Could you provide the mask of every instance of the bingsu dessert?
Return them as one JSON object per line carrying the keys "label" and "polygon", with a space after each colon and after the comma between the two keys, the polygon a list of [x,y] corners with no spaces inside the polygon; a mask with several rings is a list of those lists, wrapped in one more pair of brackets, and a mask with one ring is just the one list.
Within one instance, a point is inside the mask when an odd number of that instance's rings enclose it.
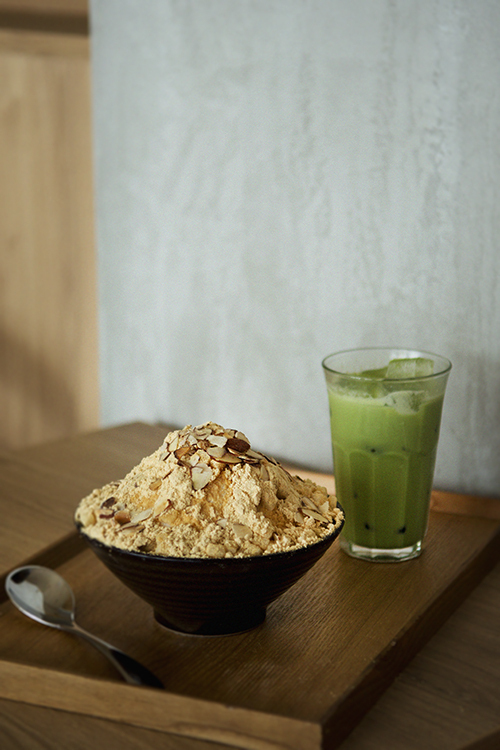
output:
{"label": "bingsu dessert", "polygon": [[145,458],[122,479],[95,490],[81,501],[75,515],[76,523],[85,535],[108,546],[159,556],[193,558],[224,558],[258,556],[298,549],[313,544],[330,535],[343,524],[343,514],[334,496],[310,480],[291,475],[279,462],[253,449],[244,433],[208,422],[196,427],[189,426],[169,433],[157,450]]}

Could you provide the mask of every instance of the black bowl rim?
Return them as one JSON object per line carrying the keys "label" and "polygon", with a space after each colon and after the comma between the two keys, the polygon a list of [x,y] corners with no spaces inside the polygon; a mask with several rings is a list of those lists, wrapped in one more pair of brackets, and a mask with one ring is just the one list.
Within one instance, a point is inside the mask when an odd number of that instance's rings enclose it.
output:
{"label": "black bowl rim", "polygon": [[[219,564],[230,565],[248,565],[249,561],[282,560],[296,556],[307,551],[312,551],[334,541],[341,533],[345,520],[345,516],[339,525],[331,533],[311,544],[280,552],[259,555],[236,557],[225,557],[219,558],[197,557],[169,556],[157,555],[128,550],[105,543],[91,537],[83,531],[81,523],[75,521],[77,531],[90,545],[94,545],[112,553],[116,553],[124,557],[145,561],[150,561],[170,563],[179,563],[195,565]],[[337,508],[344,514],[342,506],[337,502]]]}

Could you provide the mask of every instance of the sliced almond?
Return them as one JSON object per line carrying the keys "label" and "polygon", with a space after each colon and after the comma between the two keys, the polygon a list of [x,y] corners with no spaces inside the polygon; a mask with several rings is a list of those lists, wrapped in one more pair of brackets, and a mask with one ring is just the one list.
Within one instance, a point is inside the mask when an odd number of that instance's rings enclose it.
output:
{"label": "sliced almond", "polygon": [[235,454],[229,453],[226,452],[223,456],[219,457],[216,458],[217,461],[229,464],[234,464],[241,463],[241,460],[239,456]]}
{"label": "sliced almond", "polygon": [[123,525],[120,530],[121,532],[130,533],[135,532],[137,533],[143,530],[144,530],[144,526],[142,526],[139,524],[133,523]]}
{"label": "sliced almond", "polygon": [[200,463],[193,467],[192,466],[191,474],[193,487],[195,491],[202,489],[210,482],[213,476],[212,470],[207,464]]}
{"label": "sliced almond", "polygon": [[301,496],[301,501],[306,507],[311,509],[314,510],[318,510],[317,506],[316,505],[311,499],[306,496]]}
{"label": "sliced almond", "polygon": [[172,501],[167,497],[159,497],[154,505],[153,511],[156,517],[157,516],[168,508],[172,505]]}
{"label": "sliced almond", "polygon": [[174,452],[178,449],[180,441],[179,440],[179,435],[175,435],[171,442],[168,445],[170,452]]}
{"label": "sliced almond", "polygon": [[209,435],[208,440],[212,445],[220,447],[224,447],[226,444],[228,440],[224,435]]}
{"label": "sliced almond", "polygon": [[245,453],[250,449],[250,444],[245,440],[236,437],[232,437],[227,440],[226,447],[228,451],[238,454]]}
{"label": "sliced almond", "polygon": [[166,498],[159,497],[155,503],[153,511],[156,517],[171,507],[172,504],[170,499]]}
{"label": "sliced almond", "polygon": [[250,528],[243,524],[236,523],[232,523],[232,527],[235,537],[239,539],[248,537],[252,536],[252,532]]}
{"label": "sliced almond", "polygon": [[227,526],[227,522],[228,523],[226,518],[222,518],[216,521],[217,525],[221,527],[221,528],[225,528]]}
{"label": "sliced almond", "polygon": [[211,430],[208,426],[200,425],[195,428],[193,432],[199,438],[203,438],[207,437],[211,434]]}
{"label": "sliced almond", "polygon": [[110,496],[112,497],[109,497],[101,503],[100,508],[109,508],[115,504],[116,503],[116,499],[114,496]]}
{"label": "sliced almond", "polygon": [[191,450],[191,446],[187,444],[185,444],[175,450],[175,456],[179,459],[180,459],[184,456]]}
{"label": "sliced almond", "polygon": [[138,512],[133,514],[131,520],[133,523],[137,523],[141,522],[145,520],[151,516],[153,512],[153,509],[149,508]]}
{"label": "sliced almond", "polygon": [[303,508],[302,511],[303,514],[321,522],[325,522],[329,519],[327,519],[321,514],[317,511],[313,510],[309,508]]}
{"label": "sliced almond", "polygon": [[245,453],[241,454],[239,454],[242,461],[250,465],[256,465],[260,464],[260,460],[256,458],[253,458],[249,456]]}
{"label": "sliced almond", "polygon": [[131,519],[131,516],[128,510],[120,510],[115,513],[114,517],[117,522],[121,525],[123,525],[129,523]]}
{"label": "sliced almond", "polygon": [[260,460],[264,459],[264,455],[250,448],[250,449],[246,451],[245,455],[248,457],[254,458],[260,461]]}
{"label": "sliced almond", "polygon": [[267,456],[266,454],[262,454],[263,459],[264,458],[271,463],[277,466],[279,466],[279,462],[277,460],[272,457]]}
{"label": "sliced almond", "polygon": [[150,483],[149,488],[150,490],[154,491],[160,488],[162,483],[162,480],[159,478],[157,478]]}
{"label": "sliced almond", "polygon": [[209,456],[216,458],[221,458],[226,453],[224,446],[220,446],[214,445],[207,448],[206,451],[207,452]]}

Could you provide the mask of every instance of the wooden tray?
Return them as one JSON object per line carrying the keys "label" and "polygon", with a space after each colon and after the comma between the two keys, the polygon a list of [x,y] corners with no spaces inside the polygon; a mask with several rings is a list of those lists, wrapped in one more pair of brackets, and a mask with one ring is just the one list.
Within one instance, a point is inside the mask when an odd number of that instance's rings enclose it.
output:
{"label": "wooden tray", "polygon": [[185,735],[249,750],[287,748],[297,750],[337,746],[404,666],[485,573],[498,556],[494,543],[498,533],[497,522],[433,513],[425,553],[418,561],[393,565],[378,565],[352,560],[335,547],[299,583],[269,608],[266,624],[246,634],[209,638],[182,636],[164,629],[154,621],[150,608],[116,580],[74,536],[74,556],[58,568],[76,591],[79,623],[139,659],[164,681],[166,692],[134,687],[122,683],[103,657],[86,644],[74,638],[31,622],[5,602],[0,609],[0,697],[106,718],[167,733]]}
{"label": "wooden tray", "polygon": [[[212,638],[179,635],[163,628],[153,620],[151,609],[113,577],[72,532],[65,515],[74,505],[72,494],[79,495],[93,470],[105,475],[97,460],[80,478],[70,471],[59,474],[10,464],[0,471],[5,493],[21,484],[24,494],[37,478],[35,495],[47,499],[52,492],[70,500],[60,501],[59,529],[49,545],[36,547],[32,533],[29,558],[57,568],[71,584],[77,597],[77,620],[81,625],[142,661],[164,681],[165,691],[125,685],[100,653],[73,637],[34,623],[16,611],[0,592],[0,699],[63,711],[79,717],[98,718],[162,735],[170,747],[233,747],[251,750],[308,750],[337,747],[395,677],[500,558],[499,520],[432,512],[423,555],[415,561],[395,564],[374,564],[350,559],[335,545],[308,574],[269,608],[265,624],[245,634]],[[130,451],[131,466],[146,443],[155,441],[156,434],[149,434]],[[113,470],[124,458],[121,452],[115,461],[110,453],[104,462]],[[50,466],[50,450],[44,458]],[[27,558],[18,556],[16,566]],[[14,566],[10,549],[9,568]],[[102,436],[98,454],[102,456]]]}

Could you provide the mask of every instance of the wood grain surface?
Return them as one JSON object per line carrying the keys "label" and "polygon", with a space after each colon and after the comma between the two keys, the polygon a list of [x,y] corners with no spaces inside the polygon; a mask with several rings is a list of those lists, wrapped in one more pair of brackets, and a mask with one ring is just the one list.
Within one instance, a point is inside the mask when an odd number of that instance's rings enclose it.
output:
{"label": "wood grain surface", "polygon": [[[53,716],[72,716],[85,737],[92,727],[117,744],[123,736],[131,747],[148,737],[166,737],[165,747],[315,748],[337,746],[345,735],[343,747],[353,750],[387,747],[414,750],[415,724],[430,716],[433,730],[425,747],[456,748],[494,729],[498,701],[479,699],[498,677],[498,644],[492,637],[500,602],[498,565],[477,590],[473,590],[498,558],[498,524],[496,520],[433,512],[425,553],[416,561],[394,565],[376,565],[348,558],[335,546],[301,581],[270,607],[265,625],[248,633],[224,638],[198,638],[173,634],[154,622],[149,608],[110,575],[86,548],[72,544],[71,518],[78,499],[93,487],[120,476],[161,443],[167,429],[138,423],[96,432],[22,451],[0,461],[1,507],[14,512],[5,529],[0,528],[0,562],[2,573],[27,558],[38,559],[52,549],[60,550],[53,561],[76,590],[80,623],[138,658],[165,680],[166,692],[146,691],[148,711],[136,694],[144,691],[123,684],[102,656],[84,643],[26,620],[5,600],[0,607],[0,740],[22,737],[21,718],[48,726]],[[452,734],[454,744],[443,744],[442,735],[449,727],[461,690],[467,690],[476,713],[461,711]],[[481,669],[474,671],[473,636],[479,606],[482,625],[480,645],[490,644]],[[473,673],[478,684],[454,691],[445,680]],[[465,620],[465,634],[454,626],[453,610],[464,601],[460,609],[472,608]],[[440,643],[440,635],[451,626],[452,632]],[[420,650],[444,622],[442,629]],[[454,670],[447,674],[453,656]],[[4,714],[1,706],[14,707]]]}

